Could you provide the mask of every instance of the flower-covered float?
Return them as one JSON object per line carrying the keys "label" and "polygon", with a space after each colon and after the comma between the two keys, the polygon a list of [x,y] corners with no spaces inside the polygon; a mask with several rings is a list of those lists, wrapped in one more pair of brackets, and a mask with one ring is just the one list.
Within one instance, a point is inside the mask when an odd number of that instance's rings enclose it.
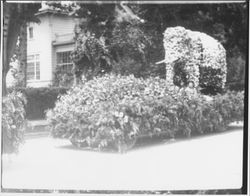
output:
{"label": "flower-covered float", "polygon": [[186,84],[190,81],[194,82],[195,87],[200,87],[204,89],[209,88],[218,91],[224,88],[225,86],[227,70],[226,63],[226,52],[223,46],[216,40],[210,36],[204,33],[195,31],[188,30],[183,27],[178,26],[176,27],[171,27],[166,29],[164,33],[164,40],[163,40],[165,51],[165,58],[162,62],[166,62],[166,80],[169,85],[179,85],[181,80]]}

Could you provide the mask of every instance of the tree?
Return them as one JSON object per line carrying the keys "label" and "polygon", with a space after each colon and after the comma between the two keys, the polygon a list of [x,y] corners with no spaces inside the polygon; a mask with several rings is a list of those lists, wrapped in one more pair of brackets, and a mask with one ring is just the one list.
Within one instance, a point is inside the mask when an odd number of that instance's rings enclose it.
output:
{"label": "tree", "polygon": [[104,73],[111,70],[111,66],[109,53],[105,45],[105,41],[103,39],[99,39],[94,36],[94,34],[89,33],[89,31],[85,32],[81,31],[77,36],[75,40],[75,48],[73,52],[71,54],[71,58],[73,59],[74,65],[75,83],[77,83],[79,78],[83,75],[87,80],[91,79],[96,76]]}
{"label": "tree", "polygon": [[[247,53],[247,3],[202,4],[156,4],[126,3],[119,1],[109,4],[103,3],[99,1],[95,1],[91,4],[81,3],[73,4],[67,7],[56,4],[61,8],[67,9],[77,17],[87,19],[80,23],[80,29],[88,29],[89,32],[95,34],[95,38],[99,39],[101,37],[105,37],[105,44],[110,51],[116,67],[121,68],[123,74],[126,69],[129,73],[133,67],[132,73],[137,72],[139,76],[145,77],[151,75],[158,75],[164,78],[165,71],[164,64],[158,65],[154,64],[164,58],[163,37],[163,33],[167,27],[182,26],[187,29],[203,32],[213,37],[221,42],[226,49],[229,69],[228,74],[228,82],[240,81],[244,83],[244,77],[243,77],[245,66],[245,60]],[[137,38],[146,37],[150,43],[143,50],[145,58],[142,63],[141,58],[133,59],[121,53],[119,61],[116,48],[120,46],[120,51],[125,47],[129,48],[130,43],[132,40],[128,38],[128,32],[133,29],[141,34]],[[133,45],[139,44],[140,40],[133,39]],[[117,44],[123,39],[126,43],[122,44]],[[135,52],[130,54],[136,55]],[[136,20],[138,24],[134,23]]]}
{"label": "tree", "polygon": [[19,35],[20,40],[18,49],[17,54],[18,52],[17,56],[20,63],[20,69],[19,71],[21,75],[21,84],[19,85],[26,87],[27,76],[26,72],[27,68],[27,27],[26,23],[24,23],[21,28],[20,33],[20,37]]}
{"label": "tree", "polygon": [[10,66],[10,61],[15,51],[16,46],[18,38],[21,32],[22,26],[26,24],[27,22],[32,21],[37,21],[34,15],[38,10],[40,8],[40,4],[34,3],[5,3],[7,2],[3,3],[3,11],[4,9],[3,16],[3,56],[2,77],[2,93],[4,97],[7,93],[6,84],[6,76],[9,70]]}
{"label": "tree", "polygon": [[176,5],[172,4],[139,4],[136,9],[139,16],[145,19],[145,23],[146,31],[154,30],[160,38],[163,32],[167,27],[180,26],[193,30],[203,32],[213,37],[221,42],[227,51],[227,62],[228,66],[227,79],[228,84],[233,83],[241,84],[241,87],[244,86],[244,80],[247,50],[247,29],[248,25],[247,20],[247,2],[243,3],[233,3],[211,4],[189,4],[185,5],[179,4]]}
{"label": "tree", "polygon": [[[144,21],[134,13],[132,9],[128,5],[123,2],[108,4],[97,3],[95,4],[79,4],[79,8],[75,10],[75,16],[86,19],[78,25],[77,31],[75,34],[76,45],[72,56],[76,66],[76,75],[79,77],[83,71],[86,74],[86,72],[92,63],[91,68],[95,67],[92,71],[91,75],[95,76],[98,70],[100,70],[100,63],[105,64],[105,71],[114,71],[120,73],[133,73],[139,76],[146,64],[146,56],[144,50],[145,49],[149,39],[145,34],[141,25]],[[101,54],[99,50],[89,50],[91,49],[99,48],[103,48]],[[98,57],[93,60],[94,56]],[[87,43],[92,43],[93,45],[89,44]],[[101,43],[103,44],[96,44]]]}

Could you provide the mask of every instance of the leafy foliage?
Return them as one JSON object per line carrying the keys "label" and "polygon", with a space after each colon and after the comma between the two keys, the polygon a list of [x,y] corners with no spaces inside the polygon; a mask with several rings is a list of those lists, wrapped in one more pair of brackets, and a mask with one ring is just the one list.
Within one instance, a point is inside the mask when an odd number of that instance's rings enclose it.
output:
{"label": "leafy foliage", "polygon": [[5,43],[3,49],[3,63],[2,70],[3,74],[2,81],[2,89],[3,95],[4,97],[7,93],[6,84],[6,76],[10,68],[10,65],[11,59],[14,55],[18,40],[18,36],[20,36],[22,27],[28,22],[31,21],[36,22],[38,21],[36,17],[35,18],[35,13],[37,12],[40,7],[40,4],[36,3],[10,3],[5,2],[1,5],[3,5],[3,20],[5,21],[3,24],[3,28],[4,32],[3,41]]}
{"label": "leafy foliage", "polygon": [[111,62],[110,63],[109,53],[105,45],[105,41],[101,39],[96,38],[95,35],[88,32],[83,32],[78,35],[76,39],[75,48],[71,55],[71,57],[76,65],[77,65],[74,70],[75,73],[78,78],[83,74],[87,79],[91,79],[93,77],[108,71],[110,70]]}
{"label": "leafy foliage", "polygon": [[247,53],[246,47],[247,45],[247,2],[242,3],[204,4],[189,5],[173,4],[143,4],[137,5],[138,9],[138,15],[146,21],[144,25],[149,27],[148,29],[161,33],[168,27],[181,26],[191,30],[203,32],[215,38],[223,45],[226,50],[227,56],[227,62],[228,68],[227,79],[231,81],[227,84],[230,86],[239,84],[244,86],[244,72],[246,64],[245,61]]}
{"label": "leafy foliage", "polygon": [[214,107],[222,116],[222,117],[226,124],[235,121],[239,121],[243,119],[244,115],[244,93],[243,91],[239,92],[235,91],[229,91],[223,95],[217,95],[214,97],[214,101],[213,103]]}
{"label": "leafy foliage", "polygon": [[53,82],[53,86],[60,87],[69,87],[73,85],[73,82],[74,78],[73,73],[66,71],[63,67],[57,66],[55,71],[54,74]]}
{"label": "leafy foliage", "polygon": [[25,116],[25,112],[24,107],[26,103],[26,100],[24,96],[19,92],[12,91],[14,92],[10,93],[5,97],[3,97],[2,108],[2,133],[3,131],[2,137],[3,147],[2,149],[3,153],[16,153],[18,152],[18,148],[23,141],[24,130],[25,130],[26,125]]}
{"label": "leafy foliage", "polygon": [[[121,22],[116,24],[112,33],[112,38],[110,41],[110,48],[112,56],[114,59],[115,63],[113,71],[119,74],[124,74],[124,72],[138,76],[143,76],[147,65],[147,51],[151,43],[151,37],[144,33],[143,29],[141,24],[136,21],[126,22]],[[125,61],[127,61],[131,64],[128,66],[123,63]]]}
{"label": "leafy foliage", "polygon": [[[126,4],[126,7],[129,8],[135,17],[130,17],[118,2],[107,4],[100,2],[92,4],[78,3],[74,3],[68,8],[77,17],[86,19],[81,21],[79,26],[80,30],[88,29],[92,33],[94,33],[96,38],[104,37],[105,45],[109,50],[109,56],[111,64],[110,68],[116,73],[132,73],[137,76],[147,77],[150,76],[159,76],[164,79],[167,71],[161,66],[156,66],[155,63],[164,58],[164,51],[162,42],[163,38],[163,33],[168,27],[181,26],[191,30],[203,32],[213,37],[219,41],[227,51],[227,56],[229,68],[228,77],[230,80],[229,86],[232,83],[238,83],[242,84],[242,80],[238,81],[242,78],[242,72],[245,68],[245,62],[240,61],[234,62],[239,56],[244,60],[246,56],[247,28],[247,3],[203,4],[192,5],[172,4]],[[138,50],[141,43],[147,46],[143,40],[144,37],[149,43],[150,47],[144,47],[141,52]],[[84,31],[76,33],[76,37],[81,36]],[[139,17],[144,20],[134,20]],[[130,38],[130,32],[135,34]],[[234,52],[236,48],[240,53]],[[239,70],[236,74],[233,70]],[[125,64],[126,60],[130,63]]]}
{"label": "leafy foliage", "polygon": [[237,86],[233,88],[235,89],[235,90],[244,88],[245,76],[245,72],[246,60],[245,60],[243,55],[240,53],[239,49],[236,48],[228,52],[233,53],[227,59],[227,67],[228,71],[227,76],[227,86],[231,88],[234,86]]}
{"label": "leafy foliage", "polygon": [[[228,123],[237,120],[243,120],[243,94],[228,93],[224,95],[217,95],[213,101],[208,101],[201,95],[191,100],[179,93],[177,89],[169,89],[166,85],[165,80],[157,78],[140,79],[133,76],[124,76],[106,75],[86,82],[82,85],[76,86],[71,89],[57,101],[54,109],[47,112],[47,119],[49,120],[52,134],[55,138],[68,138],[75,144],[79,146],[86,146],[99,149],[110,147],[116,148],[121,152],[132,147],[135,142],[137,137],[146,136],[151,136],[157,134],[165,134],[166,137],[174,137],[180,135],[192,136],[190,134],[197,134],[213,132],[224,130]],[[230,116],[225,116],[221,109],[226,104],[234,102],[234,106],[224,108]]]}
{"label": "leafy foliage", "polygon": [[176,63],[174,65],[173,70],[174,72],[173,83],[178,86],[181,86],[181,82],[183,82],[186,87],[188,83],[187,78],[187,72],[185,68],[185,62],[183,61],[176,61]]}
{"label": "leafy foliage", "polygon": [[24,108],[25,110],[27,120],[28,119],[43,119],[45,116],[45,111],[54,107],[57,99],[60,94],[64,94],[69,89],[66,87],[42,87],[40,88],[16,88],[13,90],[9,89],[9,91],[16,91],[21,92],[26,98],[27,103],[26,104]]}
{"label": "leafy foliage", "polygon": [[201,88],[204,88],[202,92],[205,94],[215,94],[222,91],[222,87],[221,87],[223,83],[223,74],[221,69],[214,69],[210,67],[200,67],[200,74],[199,83]]}

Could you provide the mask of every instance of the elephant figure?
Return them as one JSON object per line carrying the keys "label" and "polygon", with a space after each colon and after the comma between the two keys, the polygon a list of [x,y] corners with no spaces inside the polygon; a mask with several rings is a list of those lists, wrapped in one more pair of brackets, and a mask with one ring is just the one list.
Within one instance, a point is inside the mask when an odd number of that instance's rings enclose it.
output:
{"label": "elephant figure", "polygon": [[[215,90],[223,89],[225,86],[227,69],[226,60],[226,52],[224,48],[217,40],[206,34],[201,32],[193,31],[186,29],[183,27],[178,26],[176,27],[171,27],[166,29],[164,33],[164,40],[163,40],[165,52],[165,58],[162,62],[166,63],[166,82],[170,85],[174,85],[174,76],[179,74],[177,70],[182,69],[185,74],[186,78],[186,82],[192,81],[196,87],[200,86],[199,87],[204,89],[209,88]],[[179,67],[181,64],[183,68]]]}

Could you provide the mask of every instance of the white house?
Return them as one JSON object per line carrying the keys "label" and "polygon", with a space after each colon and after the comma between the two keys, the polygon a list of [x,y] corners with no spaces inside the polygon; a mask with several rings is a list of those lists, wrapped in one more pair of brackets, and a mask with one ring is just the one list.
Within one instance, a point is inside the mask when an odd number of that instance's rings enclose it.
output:
{"label": "white house", "polygon": [[52,84],[53,72],[56,66],[63,66],[63,69],[70,70],[73,64],[72,63],[69,56],[74,47],[74,40],[73,42],[75,24],[77,23],[77,19],[70,16],[68,14],[53,10],[48,7],[44,8],[43,6],[36,15],[39,19],[41,23],[29,23],[27,27],[27,66],[27,87],[44,87]]}

